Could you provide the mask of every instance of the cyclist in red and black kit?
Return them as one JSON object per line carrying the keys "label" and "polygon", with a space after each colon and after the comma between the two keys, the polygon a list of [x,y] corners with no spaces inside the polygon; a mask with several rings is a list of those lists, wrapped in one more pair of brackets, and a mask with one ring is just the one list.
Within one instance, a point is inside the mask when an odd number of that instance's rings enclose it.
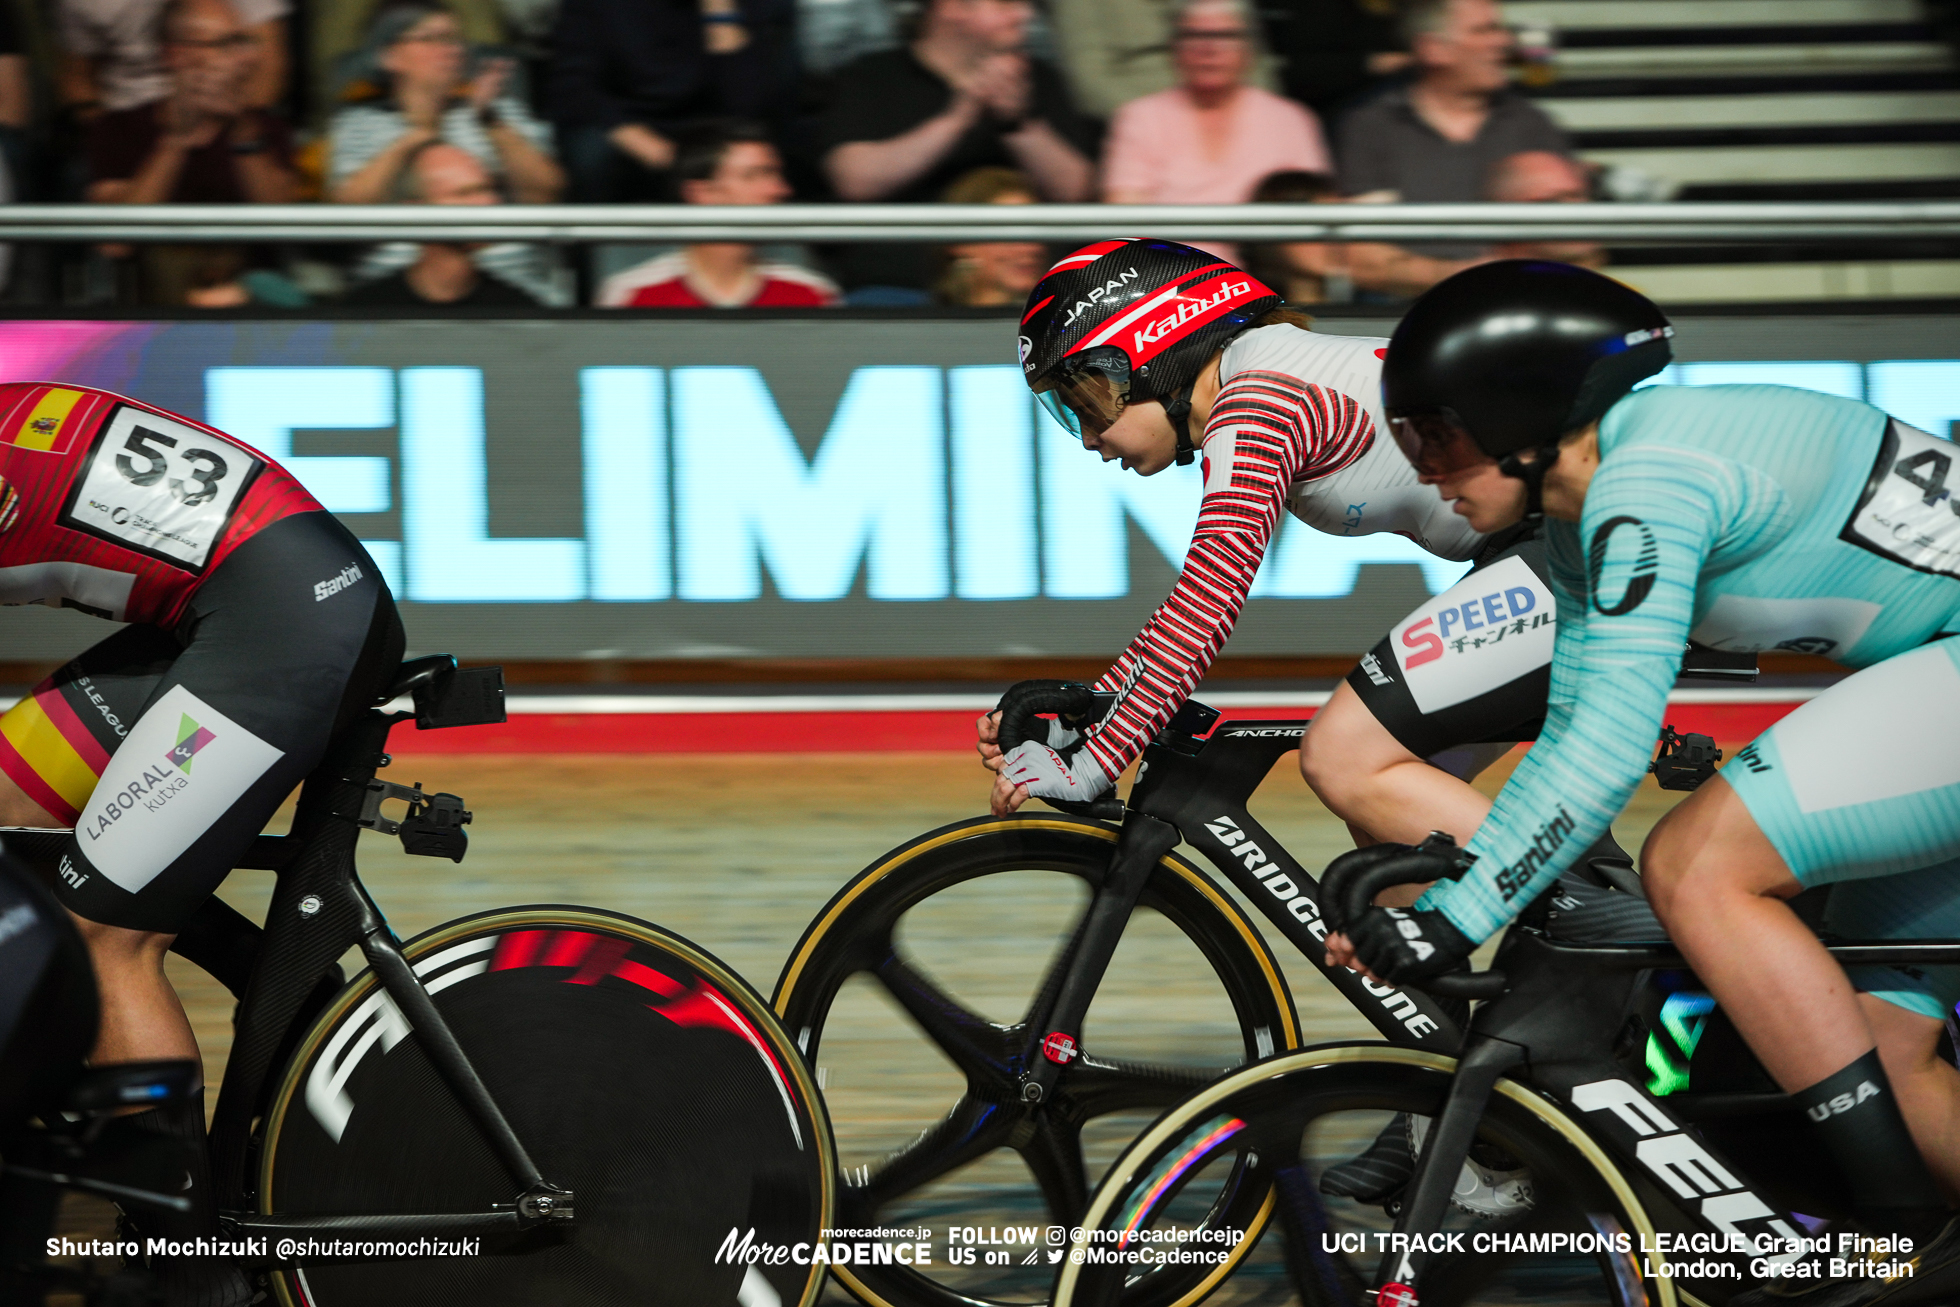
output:
{"label": "cyclist in red and black kit", "polygon": [[[199,1057],[192,1030],[162,965],[172,942],[286,797],[318,761],[335,726],[366,707],[388,686],[405,647],[401,624],[385,581],[357,540],[272,459],[209,427],[105,391],[61,384],[0,384],[0,603],[69,607],[128,625],[71,661],[0,718],[0,823],[74,828],[53,888],[80,926],[96,971],[102,1006],[94,1063]],[[169,1303],[225,1307],[250,1300],[250,1284],[228,1263],[163,1258],[154,1264]],[[207,1174],[189,1175],[190,1215],[150,1222],[144,1233],[179,1239],[217,1233]],[[203,1145],[202,1103],[167,1119],[159,1109],[119,1119],[116,1129],[174,1135]]]}

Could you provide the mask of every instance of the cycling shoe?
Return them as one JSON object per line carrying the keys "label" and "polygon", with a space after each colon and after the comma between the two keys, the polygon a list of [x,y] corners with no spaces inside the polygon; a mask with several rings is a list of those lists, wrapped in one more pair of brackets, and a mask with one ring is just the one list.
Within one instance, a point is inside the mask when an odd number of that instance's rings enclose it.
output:
{"label": "cycling shoe", "polygon": [[1400,1193],[1414,1175],[1415,1157],[1411,1144],[1408,1114],[1397,1113],[1363,1153],[1355,1158],[1328,1168],[1321,1176],[1319,1187],[1323,1194],[1350,1198],[1364,1204],[1381,1204]]}

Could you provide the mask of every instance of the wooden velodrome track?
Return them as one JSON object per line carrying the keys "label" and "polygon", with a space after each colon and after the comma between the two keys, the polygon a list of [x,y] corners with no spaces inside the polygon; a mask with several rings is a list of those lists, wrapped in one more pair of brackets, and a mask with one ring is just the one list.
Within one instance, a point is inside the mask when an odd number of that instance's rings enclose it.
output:
{"label": "wooden velodrome track", "polygon": [[[988,779],[970,754],[636,755],[520,757],[421,755],[399,759],[387,778],[463,794],[476,815],[465,863],[406,857],[395,840],[369,835],[361,845],[363,879],[401,938],[482,908],[543,902],[595,904],[643,917],[689,937],[723,958],[766,995],[804,927],[840,885],[881,853],[929,829],[983,813]],[[926,1126],[958,1093],[950,1070],[882,1000],[847,989],[819,1060],[846,1164],[870,1161]],[[1222,1021],[1222,997],[1190,946],[1151,914],[1131,931],[1091,1019],[1088,1042],[1102,1051],[1223,1065],[1241,1057]],[[919,924],[910,942],[954,993],[999,1020],[1014,1015],[1074,911],[1054,885],[1005,876]],[[1317,868],[1352,845],[1345,828],[1311,796],[1286,754],[1251,805],[1262,821],[1306,866]],[[1267,929],[1299,1007],[1307,1041],[1374,1036],[1372,1031],[1284,941]],[[173,956],[171,970],[195,1025],[211,1086],[220,1083],[229,1046],[232,1000],[215,982]],[[1241,1304],[1288,1301],[1275,1254],[1268,1245],[1211,1302]],[[1615,830],[1631,849],[1674,800],[1648,780]],[[253,919],[262,919],[272,880],[270,873],[238,872],[221,894]],[[104,1205],[71,1199],[63,1220],[68,1231],[107,1234],[113,1219]],[[981,1165],[962,1178],[983,1188],[1010,1175]],[[1510,768],[1507,760],[1478,782],[1492,792]],[[1110,1156],[1107,1140],[1090,1161],[1098,1171]],[[851,1301],[834,1283],[824,1301]]]}

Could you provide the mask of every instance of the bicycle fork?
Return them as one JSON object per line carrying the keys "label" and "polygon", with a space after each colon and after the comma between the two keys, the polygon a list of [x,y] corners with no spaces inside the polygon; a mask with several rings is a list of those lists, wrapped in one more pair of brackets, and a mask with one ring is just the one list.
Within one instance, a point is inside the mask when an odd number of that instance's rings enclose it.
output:
{"label": "bicycle fork", "polygon": [[1525,1050],[1517,1044],[1474,1032],[1467,1037],[1443,1108],[1418,1161],[1407,1199],[1394,1224],[1391,1244],[1377,1270],[1368,1301],[1383,1307],[1397,1307],[1417,1300],[1421,1270],[1430,1256],[1407,1245],[1406,1236],[1439,1231],[1455,1186],[1468,1155],[1489,1098],[1499,1078],[1525,1060]]}
{"label": "bicycle fork", "polygon": [[1174,825],[1131,810],[1125,817],[1108,873],[1058,967],[1059,983],[1051,1003],[1035,1002],[1034,1011],[1045,1016],[1034,1025],[1040,1041],[1029,1053],[1021,1082],[1021,1098],[1028,1104],[1040,1104],[1053,1090],[1064,1069],[1080,1055],[1082,1024],[1154,867],[1182,838]]}

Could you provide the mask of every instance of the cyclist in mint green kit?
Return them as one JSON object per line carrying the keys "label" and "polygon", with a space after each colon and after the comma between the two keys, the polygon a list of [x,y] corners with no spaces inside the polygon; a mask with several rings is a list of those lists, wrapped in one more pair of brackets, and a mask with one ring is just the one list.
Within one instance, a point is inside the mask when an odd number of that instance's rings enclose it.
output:
{"label": "cyclist in mint green kit", "polygon": [[[1778,1083],[1804,1107],[1848,1181],[1858,1224],[1915,1241],[1912,1279],[1785,1279],[1731,1301],[1819,1305],[1948,1301],[1960,1272],[1960,1223],[1951,1222],[1947,1197],[1960,1190],[1960,1074],[1934,1056],[1942,1024],[1960,993],[1954,970],[1859,969],[1848,977],[1783,901],[1809,886],[1835,884],[1827,926],[1844,937],[1960,937],[1960,640],[1941,637],[1960,628],[1960,448],[1861,403],[1777,386],[1630,389],[1661,366],[1670,329],[1657,307],[1621,284],[1564,265],[1507,261],[1458,274],[1419,299],[1393,337],[1384,366],[1384,404],[1403,451],[1476,530],[1491,531],[1541,511],[1559,619],[1547,725],[1462,855],[1434,858],[1438,883],[1409,911],[1372,908],[1329,939],[1332,958],[1398,982],[1448,971],[1547,887],[1624,806],[1645,771],[1687,639],[1727,651],[1793,649],[1826,655],[1857,671],[1761,735],[1654,829],[1641,858],[1649,898],[1675,941]],[[1336,887],[1365,852],[1328,870]]]}

